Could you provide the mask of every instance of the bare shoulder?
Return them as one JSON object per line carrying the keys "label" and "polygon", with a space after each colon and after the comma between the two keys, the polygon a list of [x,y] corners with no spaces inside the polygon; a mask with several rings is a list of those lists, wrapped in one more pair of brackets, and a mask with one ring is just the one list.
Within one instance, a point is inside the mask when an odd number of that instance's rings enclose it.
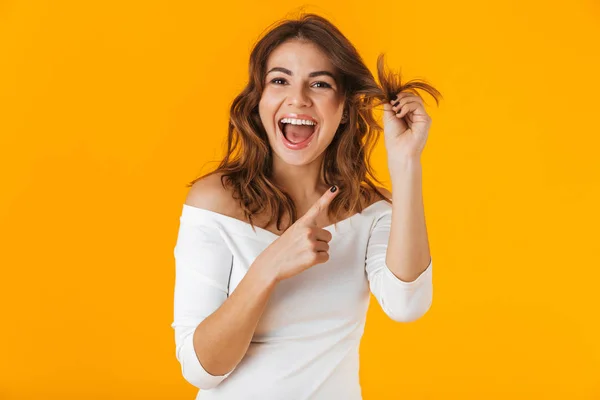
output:
{"label": "bare shoulder", "polygon": [[186,197],[185,204],[195,207],[227,215],[231,215],[235,214],[236,204],[232,196],[230,189],[223,186],[221,179],[222,173],[216,173],[205,177],[195,182],[190,188]]}

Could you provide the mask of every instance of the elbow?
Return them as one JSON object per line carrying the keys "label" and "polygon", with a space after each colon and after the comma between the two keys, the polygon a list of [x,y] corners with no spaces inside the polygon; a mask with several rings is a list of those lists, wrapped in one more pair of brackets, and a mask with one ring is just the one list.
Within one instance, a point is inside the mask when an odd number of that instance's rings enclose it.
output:
{"label": "elbow", "polygon": [[386,312],[389,318],[396,322],[403,323],[408,323],[413,322],[421,318],[428,312],[431,307],[432,303],[432,296],[429,296],[425,299],[423,299],[419,302],[404,306],[397,309],[387,309]]}
{"label": "elbow", "polygon": [[204,390],[209,390],[216,387],[231,374],[232,370],[222,375],[213,375],[206,370],[199,360],[195,351],[192,339],[193,338],[193,334],[183,339],[183,344],[177,351],[177,358],[180,363],[183,378],[188,382],[199,389]]}
{"label": "elbow", "polygon": [[199,389],[204,390],[208,390],[212,389],[216,387],[225,379],[226,375],[222,376],[215,376],[210,374],[206,371],[200,371],[194,366],[189,368],[185,365],[182,365],[182,375],[185,380],[192,385]]}
{"label": "elbow", "polygon": [[389,268],[385,268],[387,275],[383,276],[390,279],[384,279],[380,290],[382,294],[381,301],[385,313],[393,320],[397,322],[407,323],[415,321],[421,318],[428,312],[431,307],[433,298],[433,287],[431,269],[431,262],[429,266],[417,279],[410,282],[400,281]]}

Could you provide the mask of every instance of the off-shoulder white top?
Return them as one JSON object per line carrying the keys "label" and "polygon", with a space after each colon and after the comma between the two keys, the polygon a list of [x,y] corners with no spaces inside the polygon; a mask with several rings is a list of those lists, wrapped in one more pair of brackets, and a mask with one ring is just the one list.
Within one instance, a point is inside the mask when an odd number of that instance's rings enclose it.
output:
{"label": "off-shoulder white top", "polygon": [[193,348],[193,332],[200,322],[220,307],[241,281],[256,257],[280,236],[257,226],[253,229],[247,222],[215,212],[184,204],[174,253],[176,269],[174,296],[174,320],[171,326],[175,332],[176,356],[181,365],[183,377],[199,389],[197,400],[237,400],[241,399],[280,400],[329,400],[334,399],[357,400],[362,398],[359,380],[359,345],[364,329],[371,292],[389,318],[399,322],[409,322],[424,316],[432,302],[432,264],[415,280],[410,282],[401,281],[388,269],[385,260],[391,224],[392,205],[381,199],[348,218],[324,228],[332,233],[328,261],[314,266],[297,275],[277,283],[267,303],[245,356],[233,370],[221,376],[210,375],[200,363]]}

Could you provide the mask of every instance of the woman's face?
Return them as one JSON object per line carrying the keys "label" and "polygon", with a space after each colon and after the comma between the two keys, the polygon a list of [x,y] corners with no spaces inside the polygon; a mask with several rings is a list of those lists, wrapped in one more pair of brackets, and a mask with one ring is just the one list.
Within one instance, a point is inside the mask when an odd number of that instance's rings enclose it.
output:
{"label": "woman's face", "polygon": [[317,159],[331,142],[340,123],[344,104],[343,94],[334,68],[326,54],[311,42],[292,40],[279,45],[270,55],[267,61],[265,84],[259,105],[259,114],[269,139],[270,145],[276,155],[286,163],[294,165],[305,165]]}

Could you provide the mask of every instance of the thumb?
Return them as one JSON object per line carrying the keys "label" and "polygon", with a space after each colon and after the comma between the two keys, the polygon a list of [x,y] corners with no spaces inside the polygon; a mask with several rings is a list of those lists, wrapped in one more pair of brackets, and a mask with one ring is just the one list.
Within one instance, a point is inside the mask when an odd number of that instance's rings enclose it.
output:
{"label": "thumb", "polygon": [[324,213],[327,213],[329,205],[331,202],[339,192],[338,188],[334,185],[322,195],[322,197],[314,203],[312,207],[308,210],[302,218],[302,220],[310,225],[317,225],[317,220],[320,215]]}
{"label": "thumb", "polygon": [[384,127],[392,121],[396,118],[395,114],[392,108],[392,105],[387,102],[383,104],[384,108],[383,119],[384,123]]}
{"label": "thumb", "polygon": [[390,103],[384,103],[383,123],[384,127],[384,134],[393,130],[399,124],[401,132],[404,132],[408,127],[403,116],[403,118],[398,118],[394,111]]}

